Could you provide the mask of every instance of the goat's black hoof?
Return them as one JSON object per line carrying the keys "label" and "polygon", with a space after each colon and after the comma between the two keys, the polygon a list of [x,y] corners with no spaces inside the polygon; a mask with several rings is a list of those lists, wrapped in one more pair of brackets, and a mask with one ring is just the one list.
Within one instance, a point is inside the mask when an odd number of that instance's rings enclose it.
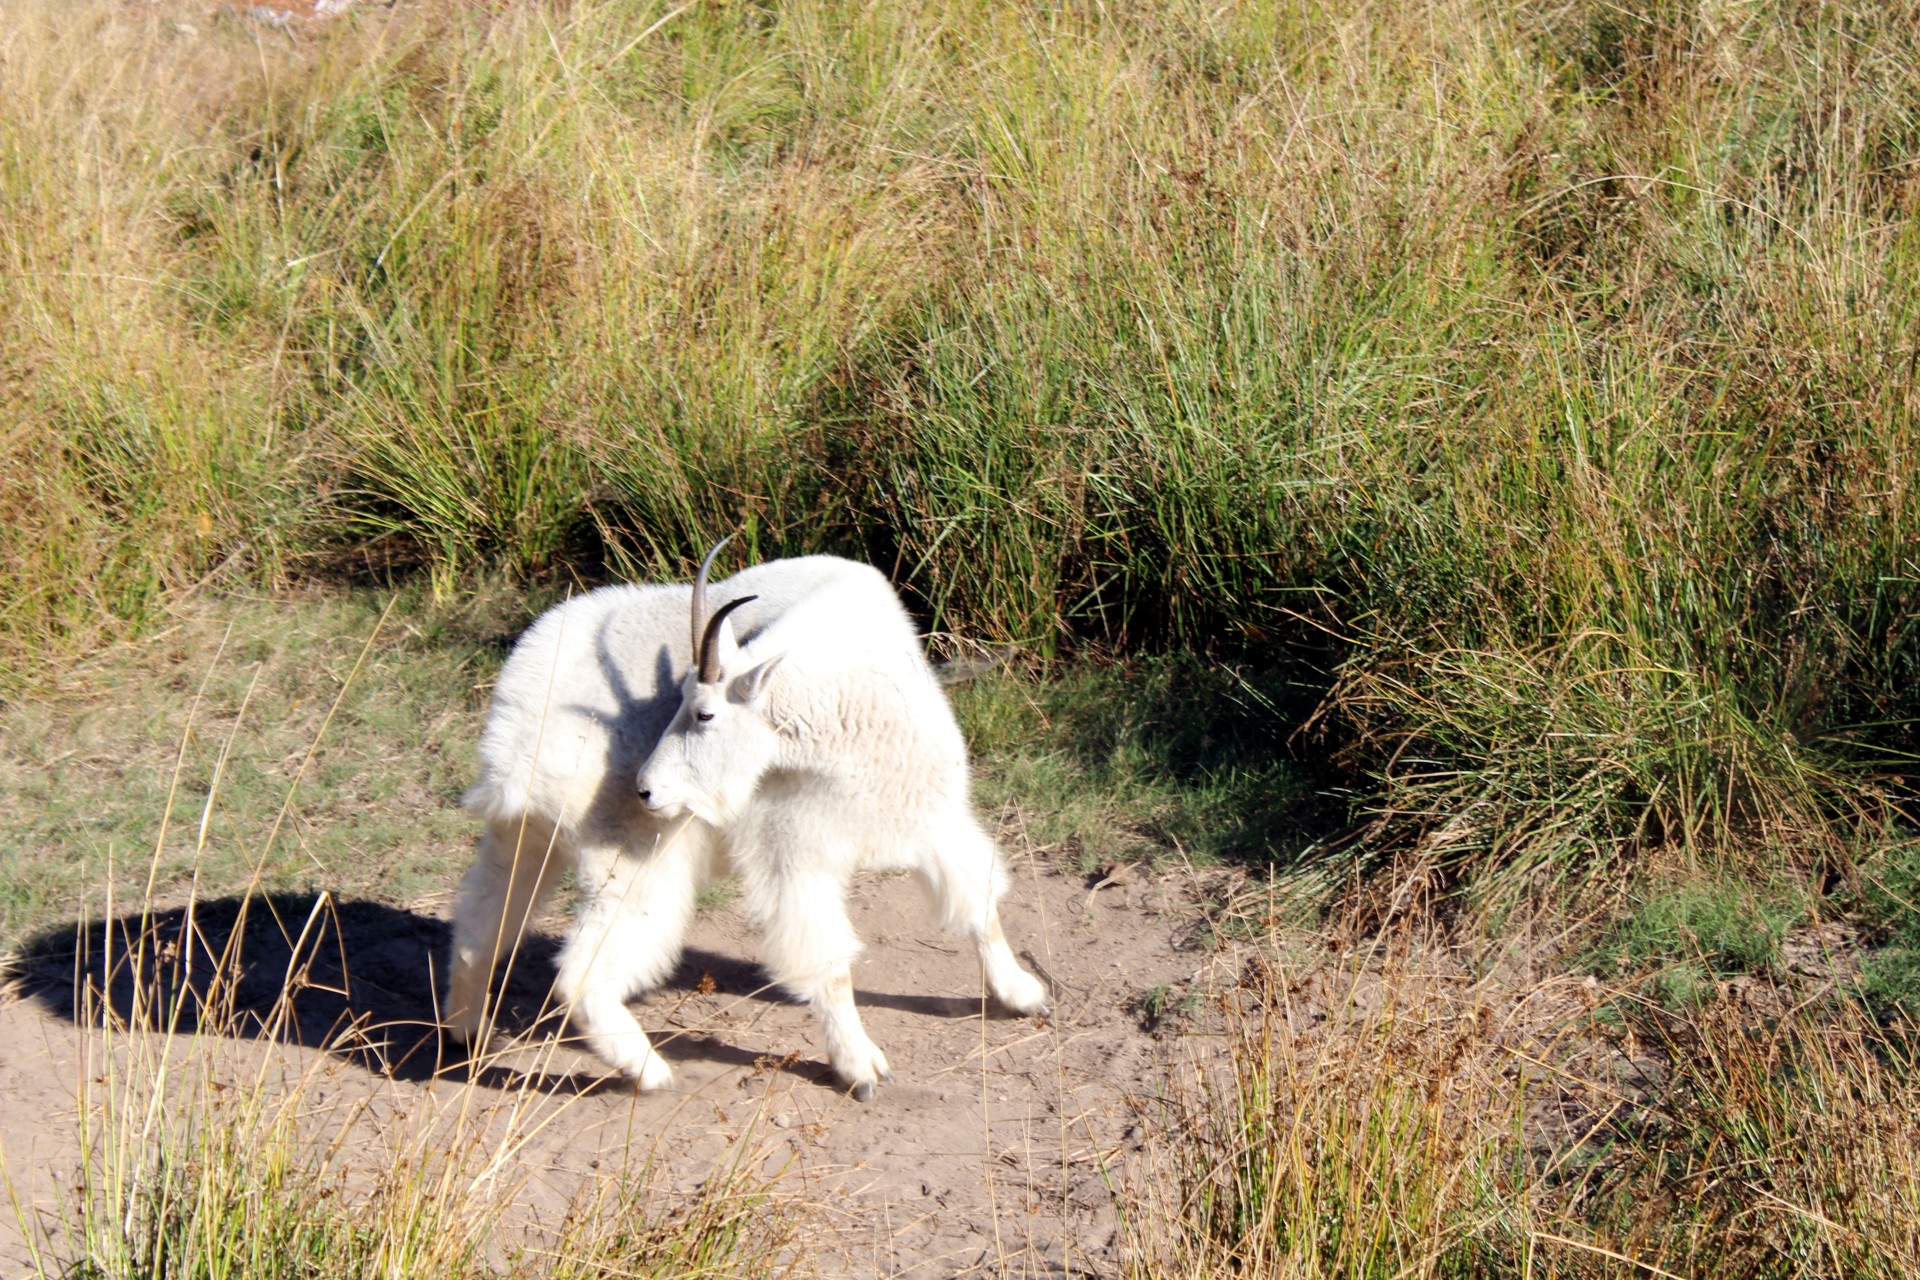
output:
{"label": "goat's black hoof", "polygon": [[855,1100],[864,1103],[870,1102],[874,1096],[875,1086],[873,1081],[863,1081],[853,1086],[851,1093]]}

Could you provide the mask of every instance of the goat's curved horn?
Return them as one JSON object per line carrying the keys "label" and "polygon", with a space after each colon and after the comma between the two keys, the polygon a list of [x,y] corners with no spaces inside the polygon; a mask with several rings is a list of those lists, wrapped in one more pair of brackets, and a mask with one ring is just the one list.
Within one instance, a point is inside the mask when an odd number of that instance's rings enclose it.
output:
{"label": "goat's curved horn", "polygon": [[703,637],[706,625],[705,590],[711,569],[717,557],[733,538],[729,535],[715,544],[707,554],[699,568],[692,587],[691,624],[690,635],[694,664],[703,667]]}
{"label": "goat's curved horn", "polygon": [[729,602],[716,611],[706,625],[698,653],[698,682],[704,684],[717,683],[721,676],[714,652],[715,642],[719,629],[731,612],[756,599],[757,595],[750,595]]}

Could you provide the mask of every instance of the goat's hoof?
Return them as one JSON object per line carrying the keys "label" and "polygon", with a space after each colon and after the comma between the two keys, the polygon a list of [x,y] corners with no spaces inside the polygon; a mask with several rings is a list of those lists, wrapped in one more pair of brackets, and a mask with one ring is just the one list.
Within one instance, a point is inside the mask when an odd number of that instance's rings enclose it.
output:
{"label": "goat's hoof", "polygon": [[1050,1002],[1047,987],[1037,978],[1021,969],[993,986],[994,995],[1002,1007],[1009,1012],[1021,1016],[1047,1013]]}
{"label": "goat's hoof", "polygon": [[862,1103],[868,1103],[873,1099],[876,1084],[872,1081],[861,1081],[853,1086],[851,1092],[854,1099]]}
{"label": "goat's hoof", "polygon": [[657,1054],[650,1054],[638,1073],[630,1077],[636,1090],[642,1093],[648,1093],[666,1090],[673,1086],[674,1080],[672,1071]]}

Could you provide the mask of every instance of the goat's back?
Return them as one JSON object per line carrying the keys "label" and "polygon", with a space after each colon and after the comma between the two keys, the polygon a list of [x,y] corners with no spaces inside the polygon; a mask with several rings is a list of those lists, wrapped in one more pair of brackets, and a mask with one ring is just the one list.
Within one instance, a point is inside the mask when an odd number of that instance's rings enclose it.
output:
{"label": "goat's back", "polygon": [[[479,747],[480,775],[462,801],[471,812],[498,821],[535,813],[565,830],[599,829],[610,838],[647,821],[632,782],[681,704],[680,683],[691,665],[690,587],[677,585],[609,585],[548,609],[521,637],[501,671]],[[707,588],[710,611],[746,594],[758,597],[731,615],[749,662],[783,654],[780,683],[786,690],[787,713],[811,725],[822,748],[843,747],[851,739],[888,747],[887,769],[898,774],[938,775],[944,792],[956,767],[964,790],[964,749],[947,703],[927,667],[914,626],[886,577],[869,566],[828,555],[759,563]]]}
{"label": "goat's back", "polygon": [[825,555],[778,560],[753,566],[709,588],[709,607],[714,609],[748,594],[757,597],[732,615],[736,637],[755,662],[779,652],[797,670],[826,668],[837,662],[923,661],[916,630],[887,578],[869,565]]}
{"label": "goat's back", "polygon": [[462,801],[471,812],[502,821],[533,812],[564,828],[603,823],[616,826],[637,817],[632,780],[680,704],[679,681],[690,665],[690,589],[683,585],[617,585],[598,589],[549,609],[522,635],[501,671],[479,745],[480,775]]}
{"label": "goat's back", "polygon": [[945,812],[966,804],[968,782],[965,745],[949,705],[926,660],[918,632],[887,578],[869,566],[831,557],[812,557],[757,566],[738,574],[714,591],[717,603],[753,592],[761,597],[738,611],[744,664],[782,656],[772,682],[770,715],[813,761],[837,776],[843,797],[884,811]]}

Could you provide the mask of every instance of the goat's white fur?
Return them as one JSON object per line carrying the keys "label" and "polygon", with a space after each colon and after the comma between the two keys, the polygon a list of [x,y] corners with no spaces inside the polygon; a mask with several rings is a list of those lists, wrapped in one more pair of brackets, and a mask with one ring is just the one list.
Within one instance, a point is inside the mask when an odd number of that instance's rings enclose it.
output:
{"label": "goat's white fur", "polygon": [[[678,585],[604,587],[548,610],[521,637],[500,674],[479,748],[480,775],[463,802],[488,824],[459,893],[446,1021],[455,1037],[477,1043],[488,1025],[487,993],[495,963],[518,946],[529,919],[565,864],[576,867],[581,906],[558,960],[556,995],[595,1052],[646,1090],[671,1084],[671,1072],[624,1003],[662,980],[674,969],[700,888],[730,870],[739,878],[744,909],[760,930],[769,975],[819,1013],[833,1070],[863,1099],[889,1073],[886,1058],[865,1034],[854,1004],[849,965],[861,947],[844,910],[849,879],[859,869],[906,868],[918,873],[945,927],[974,939],[989,990],[1013,1012],[1044,1010],[1045,988],[1013,958],[995,907],[1007,881],[997,850],[971,813],[965,744],[908,618],[884,577],[869,567],[826,556],[763,563],[707,588],[713,605],[758,595],[721,624],[720,645],[738,724],[713,741],[732,801],[689,792],[659,810],[690,802],[691,813],[654,812],[639,798],[636,782],[665,736],[690,736],[691,701],[717,692],[690,674],[690,587]],[[754,752],[727,752],[731,734],[763,730]]]}

